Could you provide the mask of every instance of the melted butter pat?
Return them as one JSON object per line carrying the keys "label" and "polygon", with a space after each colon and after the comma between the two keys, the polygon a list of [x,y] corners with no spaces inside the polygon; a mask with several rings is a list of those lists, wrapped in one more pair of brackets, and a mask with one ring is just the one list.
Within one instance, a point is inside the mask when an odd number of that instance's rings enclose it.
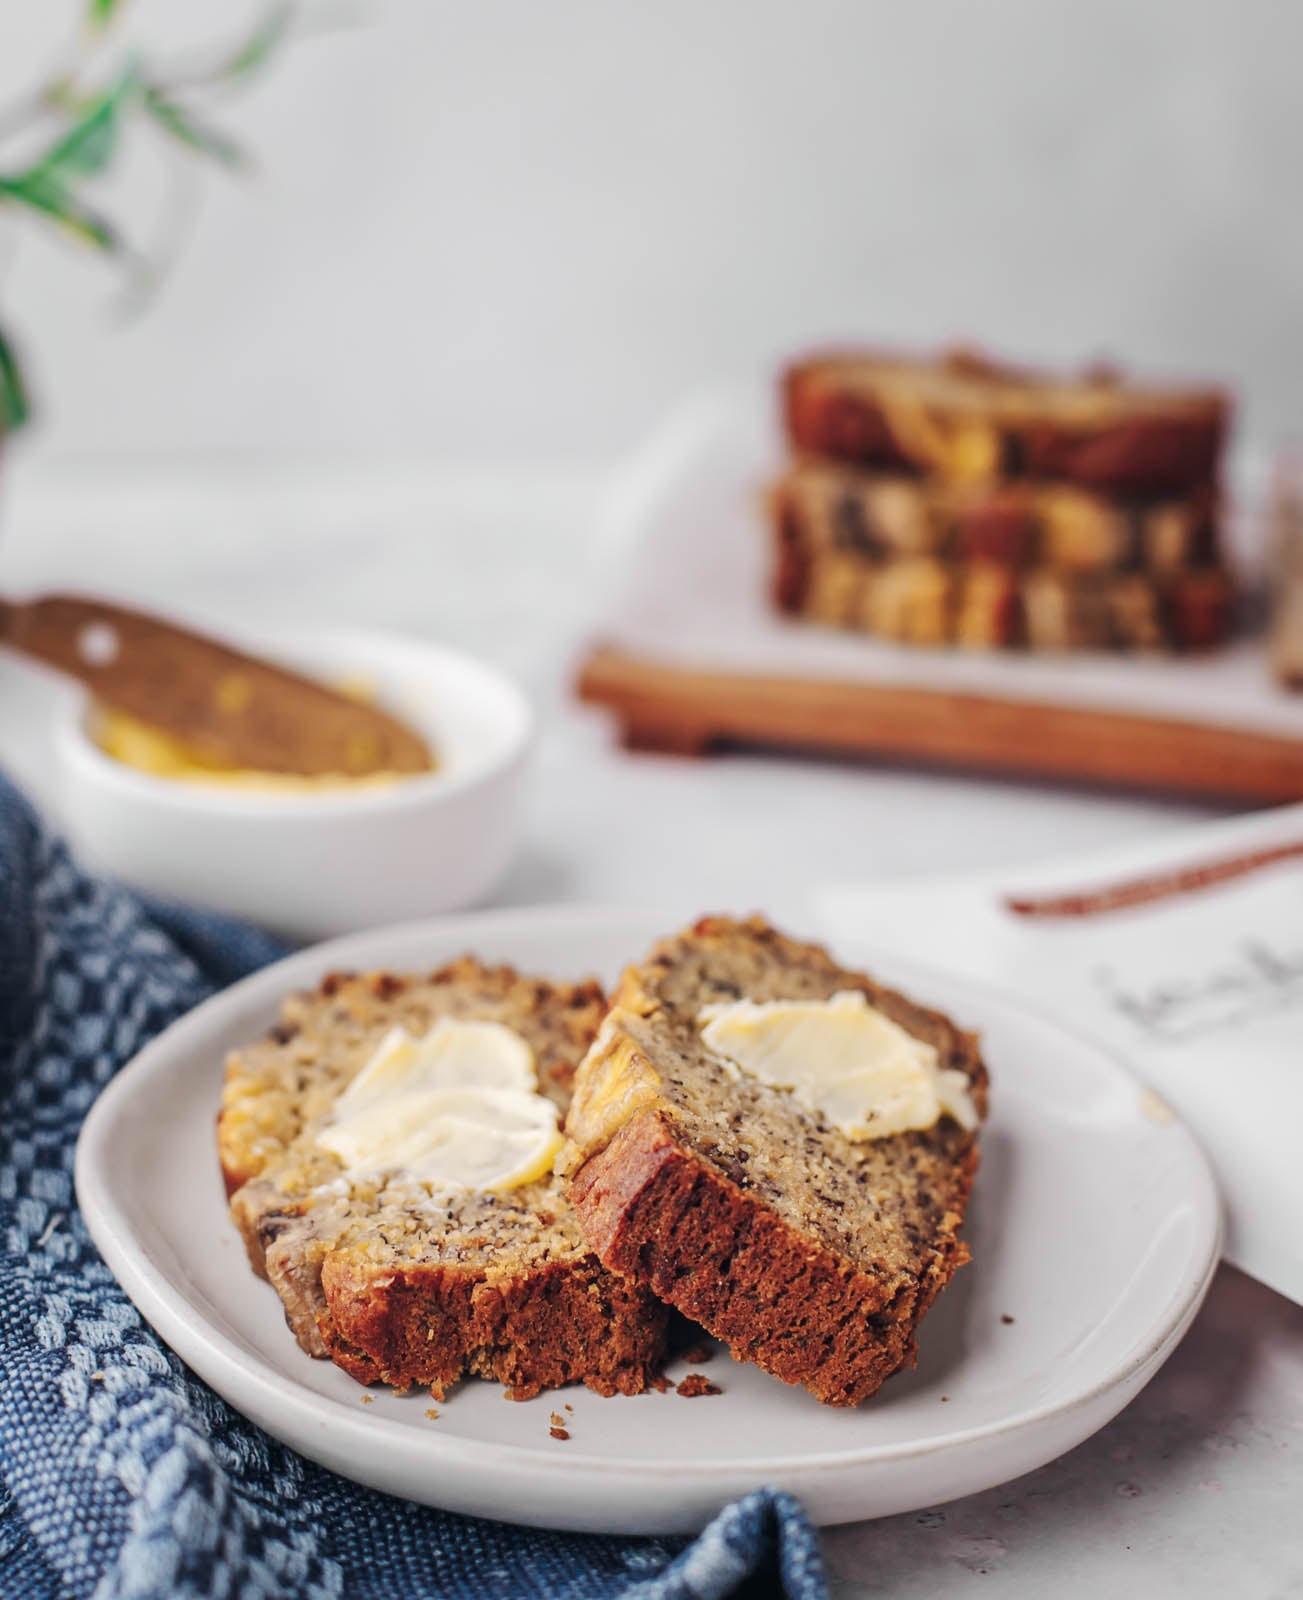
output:
{"label": "melted butter pat", "polygon": [[390,1032],[336,1103],[332,1120],[318,1135],[318,1143],[340,1159],[348,1176],[358,1178],[390,1173],[431,1188],[502,1192],[546,1177],[562,1142],[555,1106],[538,1091],[533,1051],[522,1037],[499,1023],[443,1018],[427,1035],[416,1039],[400,1027]]}
{"label": "melted butter pat", "polygon": [[844,991],[825,1001],[740,1002],[705,1007],[700,1014],[702,1038],[708,1049],[766,1084],[789,1090],[808,1108],[816,1110],[853,1142],[932,1127],[945,1114],[970,1130],[979,1123],[966,1074],[939,1066],[936,1049],[914,1037],[874,1007],[860,991]]}

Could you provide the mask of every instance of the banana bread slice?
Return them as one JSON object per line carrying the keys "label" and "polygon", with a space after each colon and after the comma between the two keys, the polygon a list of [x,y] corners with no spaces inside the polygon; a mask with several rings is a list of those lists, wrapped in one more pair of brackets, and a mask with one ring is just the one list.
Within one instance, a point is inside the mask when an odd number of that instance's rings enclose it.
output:
{"label": "banana bread slice", "polygon": [[913,1038],[933,1047],[939,1066],[962,1073],[978,1117],[986,1112],[987,1077],[974,1036],[860,973],[845,971],[821,947],[795,942],[762,921],[711,917],[656,946],[645,962],[626,971],[600,1034],[579,1072],[562,1161],[583,1230],[603,1262],[725,1340],[737,1356],[833,1405],[858,1405],[915,1356],[917,1326],[937,1294],[969,1255],[958,1234],[979,1157],[975,1133],[947,1115],[925,1130],[854,1141],[789,1090],[770,1086],[707,1048],[700,1033],[704,1008],[734,1001],[822,1000],[853,990]]}
{"label": "banana bread slice", "polygon": [[1217,557],[1217,496],[1207,486],[1180,497],[1155,500],[1119,500],[1067,485],[1026,480],[970,485],[807,460],[792,465],[774,485],[770,495],[771,519],[778,530],[789,524],[792,538],[811,551],[836,550],[878,561],[930,555],[953,561],[986,561],[1017,568],[1045,565],[1070,573],[1137,569],[1162,574],[1210,565]]}
{"label": "banana bread slice", "polygon": [[776,502],[776,541],[771,593],[776,609],[815,623],[858,631],[908,644],[990,649],[1028,647],[1037,651],[1187,652],[1210,649],[1225,641],[1234,628],[1236,589],[1228,569],[1216,563],[1148,569],[1073,569],[1069,564],[1021,566],[989,558],[953,559],[950,554],[902,554],[830,534],[830,526],[805,519],[785,494]]}
{"label": "banana bread slice", "polygon": [[1055,479],[1102,491],[1131,494],[1180,492],[1215,480],[1231,409],[1226,393],[1213,387],[1138,385],[1105,368],[1063,376],[1014,367],[967,351],[950,352],[931,362],[865,350],[841,350],[812,355],[790,366],[783,376],[783,402],[790,442],[797,451],[868,465],[926,472],[959,482],[992,482],[1013,477]]}
{"label": "banana bread slice", "polygon": [[603,1394],[641,1392],[663,1361],[667,1312],[646,1290],[607,1271],[588,1245],[555,1175],[501,1192],[431,1189],[396,1171],[358,1179],[321,1140],[341,1095],[394,1026],[420,1038],[442,1018],[502,1023],[533,1051],[539,1087],[562,1117],[568,1105],[575,1068],[595,1036],[606,1005],[597,983],[555,984],[464,958],[429,975],[330,975],[315,992],[290,996],[268,1035],[229,1056],[217,1140],[232,1211],[254,1270],[278,1290],[291,1331],[308,1354],[331,1359],[360,1382],[426,1386],[437,1399],[464,1374],[495,1378],[517,1399],[576,1380]]}

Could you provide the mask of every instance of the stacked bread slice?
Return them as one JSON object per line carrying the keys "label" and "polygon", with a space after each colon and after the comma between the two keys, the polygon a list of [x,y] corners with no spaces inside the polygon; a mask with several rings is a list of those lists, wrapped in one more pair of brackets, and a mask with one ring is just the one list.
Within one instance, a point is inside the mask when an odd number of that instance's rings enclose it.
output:
{"label": "stacked bread slice", "polygon": [[1229,418],[1227,397],[1216,389],[1140,387],[1102,370],[1058,379],[958,354],[927,363],[842,351],[793,364],[783,376],[783,404],[792,461],[771,494],[776,552],[773,591],[779,609],[823,623],[922,645],[1149,651],[1206,649],[1226,636],[1234,589],[1220,550],[1218,471]]}

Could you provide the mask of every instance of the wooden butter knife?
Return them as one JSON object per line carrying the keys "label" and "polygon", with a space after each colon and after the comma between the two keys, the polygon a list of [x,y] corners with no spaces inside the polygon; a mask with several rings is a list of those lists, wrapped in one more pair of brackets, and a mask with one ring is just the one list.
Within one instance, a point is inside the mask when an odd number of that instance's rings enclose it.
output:
{"label": "wooden butter knife", "polygon": [[349,698],[299,674],[152,615],[93,598],[56,594],[24,601],[0,600],[0,642],[81,681],[98,701],[174,737],[203,761],[231,768],[309,776],[340,775],[359,778],[379,772],[414,774],[433,769],[432,750],[409,726],[375,706]]}

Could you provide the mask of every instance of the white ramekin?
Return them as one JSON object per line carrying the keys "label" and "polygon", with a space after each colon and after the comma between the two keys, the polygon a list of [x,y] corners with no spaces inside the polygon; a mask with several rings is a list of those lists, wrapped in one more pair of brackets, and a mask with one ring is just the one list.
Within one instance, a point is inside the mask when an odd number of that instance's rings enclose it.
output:
{"label": "white ramekin", "polygon": [[145,891],[240,916],[294,939],[314,939],[460,908],[482,899],[503,876],[515,848],[535,722],[522,691],[502,674],[457,651],[394,635],[331,630],[232,640],[328,681],[366,680],[382,702],[427,736],[439,757],[439,770],[386,787],[328,790],[318,795],[271,795],[159,778],[124,765],[102,751],[92,737],[95,710],[83,701],[70,701],[55,730],[61,813],[74,846],[87,863]]}

